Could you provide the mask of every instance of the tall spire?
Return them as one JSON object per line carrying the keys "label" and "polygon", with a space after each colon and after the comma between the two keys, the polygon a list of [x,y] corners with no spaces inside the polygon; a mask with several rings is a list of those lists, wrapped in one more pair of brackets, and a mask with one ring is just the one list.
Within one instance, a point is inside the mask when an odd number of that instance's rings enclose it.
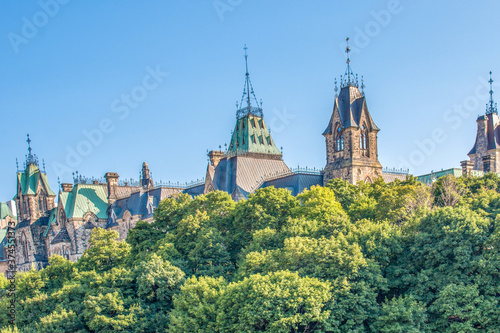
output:
{"label": "tall spire", "polygon": [[350,66],[350,53],[351,49],[349,45],[349,37],[347,37],[346,40],[346,48],[345,52],[347,56],[346,58],[346,62],[347,66],[346,71],[343,77],[343,80],[341,80],[341,87],[352,86],[356,86],[356,88],[358,84],[353,72]]}
{"label": "tall spire", "polygon": [[[244,49],[245,53],[244,52],[245,60],[245,83],[242,97],[240,102],[237,106],[237,120],[245,116],[249,113],[251,113],[257,116],[263,117],[262,106],[262,102],[259,103],[255,95],[252,84],[250,78],[248,67],[248,58],[247,47],[245,43]],[[252,106],[252,96],[255,103],[256,106]],[[246,107],[243,107],[244,100],[247,103]]]}
{"label": "tall spire", "polygon": [[28,133],[26,142],[28,143],[28,155],[26,155],[26,166],[31,165],[29,164],[34,164],[38,166],[38,159],[36,155],[32,154],[32,150],[31,145],[32,140],[30,138]]}
{"label": "tall spire", "polygon": [[490,100],[487,106],[486,114],[497,113],[497,105],[498,104],[494,103],[493,96],[493,92],[492,85],[494,81],[493,81],[492,77],[492,73],[490,70],[490,80],[488,81],[490,84],[490,90],[489,92],[490,96]]}

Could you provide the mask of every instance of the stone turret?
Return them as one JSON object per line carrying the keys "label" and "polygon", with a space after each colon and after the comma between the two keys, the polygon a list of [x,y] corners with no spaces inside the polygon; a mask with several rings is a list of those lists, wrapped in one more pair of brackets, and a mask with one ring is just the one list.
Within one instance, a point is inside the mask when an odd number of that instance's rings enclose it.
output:
{"label": "stone turret", "polygon": [[108,204],[111,205],[117,200],[117,194],[118,180],[119,176],[117,173],[111,172],[107,172],[105,175],[106,180],[107,184],[108,194]]}

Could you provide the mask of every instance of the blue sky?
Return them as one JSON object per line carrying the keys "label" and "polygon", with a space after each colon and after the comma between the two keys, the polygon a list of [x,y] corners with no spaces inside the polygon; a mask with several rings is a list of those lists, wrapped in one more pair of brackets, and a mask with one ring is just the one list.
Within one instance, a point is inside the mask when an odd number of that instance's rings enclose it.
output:
{"label": "blue sky", "polygon": [[[326,159],[323,133],[332,112],[334,79],[345,72],[345,37],[351,37],[351,64],[354,72],[365,77],[367,104],[379,129],[379,159],[384,167],[408,167],[416,175],[443,168],[458,167],[474,143],[477,115],[484,113],[488,89],[484,86],[490,70],[500,84],[499,41],[500,3],[493,1],[476,2],[395,0],[385,1],[304,1],[223,0],[183,1],[93,1],[59,0],[25,1],[5,0],[0,6],[0,96],[2,159],[0,166],[0,201],[10,200],[16,191],[16,157],[22,165],[26,151],[26,134],[31,133],[33,151],[45,161],[52,188],[56,191],[58,175],[62,182],[72,182],[72,171],[91,177],[102,177],[106,171],[118,172],[121,178],[137,178],[143,160],[148,162],[156,180],[186,182],[205,176],[208,151],[229,141],[235,118],[235,102],[241,98],[244,80],[243,44],[248,46],[250,73],[257,98],[263,100],[265,118],[277,145],[283,146],[285,162],[290,166],[323,167]],[[82,152],[76,159],[69,151]],[[92,133],[93,144],[84,134]],[[137,100],[125,101],[132,94]]]}

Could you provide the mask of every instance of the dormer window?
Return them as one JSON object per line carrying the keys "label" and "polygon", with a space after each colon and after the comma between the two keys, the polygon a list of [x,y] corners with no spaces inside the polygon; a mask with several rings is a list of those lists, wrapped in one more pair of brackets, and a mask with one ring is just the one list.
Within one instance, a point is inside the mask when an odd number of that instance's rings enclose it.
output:
{"label": "dormer window", "polygon": [[151,200],[148,200],[147,207],[147,209],[148,215],[152,215],[154,210],[153,204],[152,204]]}
{"label": "dormer window", "polygon": [[242,121],[242,128],[245,129],[245,123],[246,122]]}
{"label": "dormer window", "polygon": [[255,120],[256,119],[252,119],[251,122],[253,128],[255,128],[256,127]]}

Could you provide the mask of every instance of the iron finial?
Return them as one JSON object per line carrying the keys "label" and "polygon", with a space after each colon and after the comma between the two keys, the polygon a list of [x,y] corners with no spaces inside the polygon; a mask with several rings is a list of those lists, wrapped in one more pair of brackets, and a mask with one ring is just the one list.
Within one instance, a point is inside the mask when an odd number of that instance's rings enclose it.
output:
{"label": "iron finial", "polygon": [[338,94],[337,79],[335,78],[334,84],[335,98],[337,98]]}
{"label": "iron finial", "polygon": [[492,71],[490,71],[489,74],[490,74],[490,78],[488,82],[490,83],[490,90],[489,92],[490,96],[490,100],[488,105],[487,106],[487,114],[497,112],[496,103],[494,103],[493,96],[493,90],[492,85],[494,81],[493,82],[492,75]]}

